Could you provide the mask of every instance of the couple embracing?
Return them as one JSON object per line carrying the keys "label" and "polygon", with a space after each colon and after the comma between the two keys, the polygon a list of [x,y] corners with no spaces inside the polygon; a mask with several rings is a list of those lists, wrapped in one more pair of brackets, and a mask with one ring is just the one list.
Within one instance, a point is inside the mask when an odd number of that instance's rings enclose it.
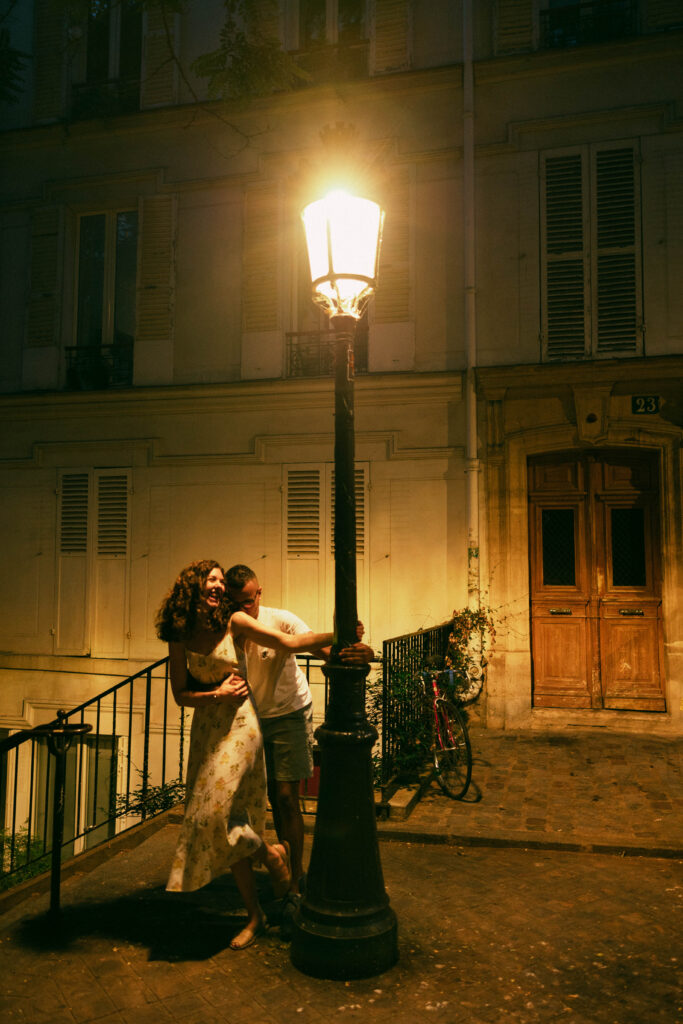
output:
{"label": "couple embracing", "polygon": [[[293,613],[260,605],[261,589],[255,573],[245,565],[234,565],[226,574],[216,560],[202,560],[183,569],[157,615],[157,636],[168,643],[171,685],[177,705],[194,708],[188,762],[185,813],[167,887],[171,891],[194,891],[230,869],[247,909],[247,924],[230,942],[232,950],[246,949],[266,928],[266,918],[258,900],[251,863],[262,863],[269,872],[274,894],[283,898],[281,934],[288,938],[301,882],[304,828],[299,799],[300,780],[313,775],[311,694],[306,677],[295,661],[296,652],[310,652],[327,659],[333,642],[333,633],[314,633]],[[371,660],[372,650],[360,642],[339,653],[349,663]],[[264,839],[267,791],[279,842],[271,845]]]}

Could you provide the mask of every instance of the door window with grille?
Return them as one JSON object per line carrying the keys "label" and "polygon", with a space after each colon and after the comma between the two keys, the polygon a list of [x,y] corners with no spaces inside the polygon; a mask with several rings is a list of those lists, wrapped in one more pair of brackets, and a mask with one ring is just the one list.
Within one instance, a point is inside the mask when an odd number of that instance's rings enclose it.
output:
{"label": "door window with grille", "polygon": [[643,351],[640,224],[638,158],[635,145],[626,143],[548,153],[542,157],[542,189],[541,218],[542,234],[543,358],[547,360],[641,355]]}

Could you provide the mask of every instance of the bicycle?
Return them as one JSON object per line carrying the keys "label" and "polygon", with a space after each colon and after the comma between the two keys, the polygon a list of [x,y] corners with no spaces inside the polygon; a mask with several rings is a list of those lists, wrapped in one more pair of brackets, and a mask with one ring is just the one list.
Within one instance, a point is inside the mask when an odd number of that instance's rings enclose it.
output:
{"label": "bicycle", "polygon": [[[454,799],[463,799],[470,785],[472,773],[472,755],[470,739],[465,717],[458,704],[455,696],[458,680],[452,670],[439,671],[425,671],[420,673],[425,695],[433,715],[432,730],[433,772],[438,782],[445,794]],[[439,685],[443,678],[446,687]],[[446,690],[451,688],[452,696]]]}

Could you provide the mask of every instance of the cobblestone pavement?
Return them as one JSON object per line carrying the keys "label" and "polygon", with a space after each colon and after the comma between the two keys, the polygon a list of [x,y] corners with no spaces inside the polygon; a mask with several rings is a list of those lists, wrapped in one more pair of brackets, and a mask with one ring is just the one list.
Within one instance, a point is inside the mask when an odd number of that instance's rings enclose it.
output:
{"label": "cobblestone pavement", "polygon": [[412,1022],[425,1019],[446,1024],[531,1024],[560,1021],[572,1024],[672,1024],[683,1021],[679,956],[683,894],[683,862],[677,860],[502,848],[479,848],[397,842],[380,844],[386,885],[399,921],[400,962],[382,975],[361,981],[335,982],[312,979],[294,969],[275,926],[252,948],[235,954],[227,942],[239,926],[239,901],[231,882],[220,880],[196,894],[166,894],[163,889],[178,828],[169,824],[133,850],[122,852],[85,875],[71,877],[63,885],[63,929],[60,938],[46,924],[47,895],[33,898],[5,913],[0,931],[0,969],[3,979],[0,1013],[3,1021],[54,1024],[154,1024],[177,1021],[186,1024],[280,1024],[342,1020]]}
{"label": "cobblestone pavement", "polygon": [[[164,887],[178,828],[168,817],[135,848],[124,848],[122,835],[103,862],[88,854],[87,870],[62,880],[62,932],[49,927],[47,887],[15,904],[0,898],[0,1019],[8,1024],[153,1024],[176,1021],[187,1024],[281,1024],[350,1019],[402,1024],[424,1018],[451,1024],[683,1024],[680,961],[683,884],[682,741],[579,731],[551,734],[473,732],[474,786],[465,802],[450,801],[432,784],[407,820],[379,822],[380,846],[387,890],[399,922],[400,962],[383,975],[361,981],[335,982],[312,979],[294,969],[277,927],[277,905],[270,904],[273,927],[255,946],[238,954],[228,949],[229,939],[240,927],[240,901],[229,877],[195,894],[165,894]],[[258,876],[266,900],[268,879]]]}
{"label": "cobblestone pavement", "polygon": [[463,802],[445,799],[434,781],[405,821],[380,822],[380,830],[408,837],[419,836],[448,841],[477,842],[602,849],[671,854],[683,850],[683,740],[630,734],[607,734],[585,730],[551,733],[475,730],[471,735],[474,760],[472,785]]}

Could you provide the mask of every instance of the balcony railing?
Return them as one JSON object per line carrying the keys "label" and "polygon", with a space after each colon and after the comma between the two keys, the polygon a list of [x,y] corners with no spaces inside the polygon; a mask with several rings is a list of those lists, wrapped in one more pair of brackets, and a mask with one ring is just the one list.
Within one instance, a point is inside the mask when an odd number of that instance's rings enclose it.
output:
{"label": "balcony railing", "polygon": [[637,6],[636,0],[594,0],[540,11],[541,47],[546,48],[560,48],[573,47],[605,42],[638,34]]}
{"label": "balcony railing", "polygon": [[102,346],[73,346],[65,348],[66,362],[66,387],[72,390],[100,390],[110,388],[131,386],[133,374],[133,343],[119,343],[114,345]]}
{"label": "balcony railing", "polygon": [[[286,374],[287,378],[306,377],[325,377],[332,376],[334,371],[334,332],[295,332],[287,333],[286,338],[287,355]],[[360,374],[368,373],[368,353],[367,332],[360,326],[354,342],[354,353],[355,373]]]}
{"label": "balcony railing", "polygon": [[113,116],[135,112],[140,109],[140,78],[120,78],[101,82],[77,84],[72,86],[71,116],[75,120],[83,120]]}

